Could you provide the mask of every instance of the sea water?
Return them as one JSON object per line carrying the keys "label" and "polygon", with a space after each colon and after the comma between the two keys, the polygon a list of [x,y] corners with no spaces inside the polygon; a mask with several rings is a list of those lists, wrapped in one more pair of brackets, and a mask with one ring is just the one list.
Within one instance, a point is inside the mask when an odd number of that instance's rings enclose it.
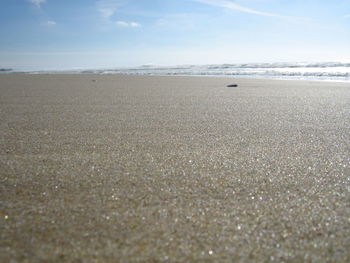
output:
{"label": "sea water", "polygon": [[187,65],[170,67],[164,66],[145,66],[130,68],[123,68],[108,70],[93,71],[94,73],[109,74],[121,73],[124,74],[151,75],[171,75],[194,76],[228,76],[250,78],[264,78],[287,79],[321,80],[346,81],[350,81],[350,63],[251,63],[247,64],[231,64],[209,65]]}
{"label": "sea water", "polygon": [[[73,70],[55,71],[45,71],[25,72],[28,73],[40,73],[57,74],[61,73],[70,74],[116,74],[139,75],[149,75],[162,76],[166,75],[183,76],[227,76],[249,78],[261,78],[284,79],[317,80],[344,81],[350,82],[350,63],[329,62],[315,63],[302,63],[257,63],[235,64],[192,65],[165,66],[149,65],[134,67],[115,68],[105,69]],[[15,71],[6,72],[9,73],[15,73]]]}

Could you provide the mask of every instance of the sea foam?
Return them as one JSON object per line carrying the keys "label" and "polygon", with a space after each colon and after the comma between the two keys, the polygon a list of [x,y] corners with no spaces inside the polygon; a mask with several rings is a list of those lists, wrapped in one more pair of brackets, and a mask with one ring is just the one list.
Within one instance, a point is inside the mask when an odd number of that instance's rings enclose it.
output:
{"label": "sea foam", "polygon": [[[300,62],[296,63],[255,63],[233,64],[192,65],[163,66],[149,65],[134,67],[115,68],[103,69],[74,70],[50,71],[29,71],[25,73],[38,74],[42,73],[51,74],[116,74],[139,75],[150,75],[163,76],[167,75],[182,76],[227,76],[251,78],[293,79],[316,80],[350,81],[350,63],[331,62],[313,63]],[[19,73],[15,71],[6,71],[6,73]]]}

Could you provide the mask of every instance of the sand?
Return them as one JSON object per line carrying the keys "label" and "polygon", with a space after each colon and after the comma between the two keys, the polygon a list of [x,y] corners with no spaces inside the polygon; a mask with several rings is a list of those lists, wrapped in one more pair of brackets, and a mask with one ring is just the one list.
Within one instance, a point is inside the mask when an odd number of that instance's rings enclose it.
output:
{"label": "sand", "polygon": [[[350,262],[350,84],[326,82],[240,79],[208,77],[164,77],[97,75],[0,75],[0,262]],[[228,88],[227,84],[238,84],[238,87]]]}

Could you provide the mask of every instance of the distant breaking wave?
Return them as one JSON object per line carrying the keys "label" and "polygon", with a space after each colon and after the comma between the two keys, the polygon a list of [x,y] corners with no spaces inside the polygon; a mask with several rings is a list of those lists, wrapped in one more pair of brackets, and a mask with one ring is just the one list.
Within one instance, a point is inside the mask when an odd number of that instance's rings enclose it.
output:
{"label": "distant breaking wave", "polygon": [[350,81],[350,63],[345,63],[328,62],[324,63],[262,63],[240,64],[201,65],[165,66],[155,66],[149,65],[137,67],[82,71],[79,73],[96,74],[116,74],[139,75],[158,75],[163,76],[167,75],[182,76],[230,76],[235,77],[258,78],[305,79],[320,80],[329,80]]}
{"label": "distant breaking wave", "polygon": [[[287,79],[325,80],[342,81],[350,81],[350,63],[331,62],[313,63],[255,63],[233,64],[205,65],[188,65],[166,66],[145,65],[137,67],[106,69],[75,70],[57,71],[42,71],[28,72],[26,73],[39,74],[115,74],[138,75],[153,75],[164,76],[168,75],[177,76],[227,76],[251,78],[264,78]],[[12,71],[10,72],[17,73]]]}

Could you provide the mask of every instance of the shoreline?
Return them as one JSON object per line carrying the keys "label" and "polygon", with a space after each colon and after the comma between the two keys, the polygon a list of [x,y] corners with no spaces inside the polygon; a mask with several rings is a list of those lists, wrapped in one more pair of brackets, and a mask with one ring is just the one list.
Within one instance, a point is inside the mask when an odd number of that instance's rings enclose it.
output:
{"label": "shoreline", "polygon": [[94,75],[103,76],[107,75],[124,76],[129,76],[160,77],[197,77],[202,78],[200,77],[206,78],[204,77],[212,78],[210,77],[217,78],[229,78],[233,79],[254,80],[262,80],[271,81],[275,80],[288,81],[302,81],[323,82],[328,82],[345,83],[349,84],[350,80],[325,79],[301,78],[296,78],[268,77],[258,77],[260,76],[255,77],[253,76],[249,77],[245,77],[225,75],[184,75],[178,74],[170,75],[172,74],[166,75],[168,74],[161,75],[153,74],[155,75],[149,74],[133,74],[113,73],[109,74],[83,73],[41,73],[21,72],[17,73],[15,72],[13,73],[0,73],[0,75],[34,75],[59,75],[63,76],[65,75],[70,76],[68,75],[85,76]]}

